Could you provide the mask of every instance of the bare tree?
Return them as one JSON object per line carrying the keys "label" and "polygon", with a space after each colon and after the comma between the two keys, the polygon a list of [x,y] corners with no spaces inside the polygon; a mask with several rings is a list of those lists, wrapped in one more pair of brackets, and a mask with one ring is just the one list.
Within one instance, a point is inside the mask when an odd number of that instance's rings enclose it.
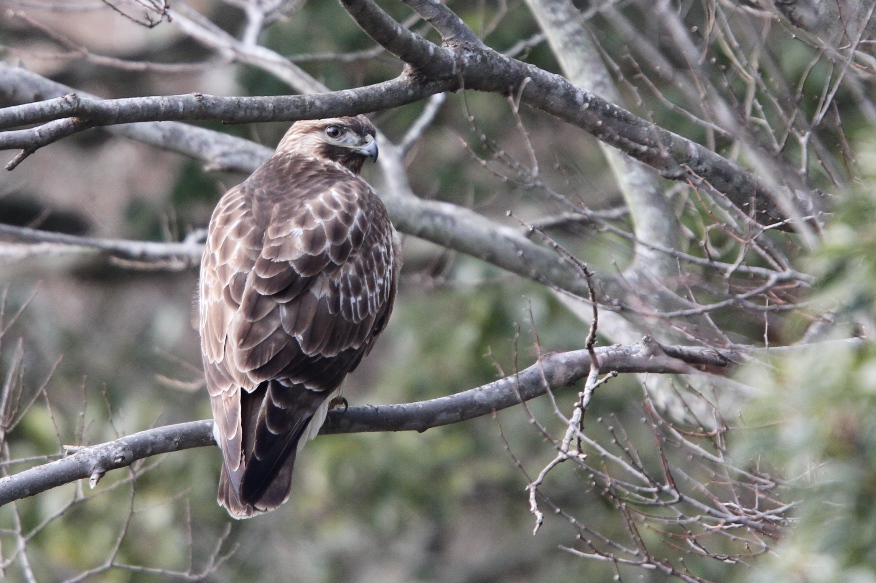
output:
{"label": "bare tree", "polygon": [[[573,530],[561,546],[573,557],[608,562],[619,577],[640,568],[688,581],[710,581],[708,562],[749,565],[785,534],[795,501],[784,498],[785,479],[730,454],[731,435],[747,430],[736,416],[762,388],[730,378],[739,366],[849,335],[828,308],[806,305],[816,274],[803,262],[821,243],[829,215],[858,179],[856,142],[847,138],[848,118],[871,133],[876,117],[873,101],[873,2],[832,3],[829,10],[798,2],[595,3],[585,10],[567,0],[443,4],[432,0],[409,0],[380,7],[371,0],[341,0],[343,12],[316,2],[239,0],[201,6],[135,0],[59,5],[10,0],[3,25],[10,33],[7,64],[0,64],[0,149],[15,151],[6,167],[26,185],[57,150],[100,131],[187,157],[231,180],[254,170],[271,152],[262,144],[191,123],[254,124],[378,112],[374,120],[387,134],[380,137],[379,190],[397,229],[408,236],[407,290],[463,284],[448,265],[466,255],[512,282],[532,281],[580,320],[577,350],[556,351],[542,344],[543,324],[531,314],[535,363],[513,368],[499,367],[500,379],[453,395],[398,405],[358,406],[332,412],[323,433],[422,431],[518,407],[552,453],[547,463],[522,455],[500,421],[499,430],[528,488],[525,498],[539,532],[548,508]],[[202,552],[206,567],[175,570],[131,566],[117,556],[133,515],[135,486],[151,455],[213,444],[209,421],[154,427],[95,446],[68,447],[60,459],[33,459],[9,445],[9,438],[34,407],[52,408],[44,383],[27,393],[20,346],[11,351],[1,407],[4,478],[0,478],[0,504],[11,508],[16,549],[2,560],[36,581],[26,547],[44,528],[86,497],[80,489],[62,509],[35,527],[21,523],[16,501],[87,477],[93,488],[107,471],[128,467],[129,511],[108,559],[73,580],[116,568],[196,579],[220,569],[227,555],[223,540]],[[150,242],[105,234],[65,233],[9,220],[0,225],[0,262],[44,268],[53,261],[91,270],[190,275],[201,257],[203,229]],[[187,76],[208,84],[210,71],[245,71],[283,86],[280,96],[222,96],[199,92],[102,98],[20,65],[58,62],[61,73],[81,67],[123,75]],[[127,30],[183,45],[174,62],[151,60],[145,43],[132,55],[101,54],[95,41],[62,19],[69,10],[84,22],[123,22]],[[354,51],[338,40],[329,53],[281,54],[272,33],[310,24],[346,30],[358,24]],[[618,373],[633,373],[642,391],[630,410],[612,420],[591,411]],[[576,484],[611,507],[615,526],[592,522],[567,496],[565,467],[573,467]],[[441,163],[455,159],[442,152],[451,141],[472,183],[471,192],[444,192]],[[8,468],[22,459],[46,462],[15,473]],[[526,404],[537,396],[550,404],[547,416]],[[783,51],[795,51],[799,64],[783,63]],[[584,380],[576,397],[560,390]],[[520,18],[539,30],[526,37]]]}

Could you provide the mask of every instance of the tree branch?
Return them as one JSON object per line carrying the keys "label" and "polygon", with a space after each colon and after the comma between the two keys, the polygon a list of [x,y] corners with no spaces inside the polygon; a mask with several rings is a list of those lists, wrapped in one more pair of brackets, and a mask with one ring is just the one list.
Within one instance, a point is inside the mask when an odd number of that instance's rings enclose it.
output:
{"label": "tree branch", "polygon": [[[437,93],[455,89],[455,83],[444,81],[416,82],[404,74],[395,79],[363,87],[320,94],[267,97],[222,97],[198,93],[172,96],[154,96],[114,99],[96,99],[74,93],[58,98],[0,109],[0,130],[71,117],[81,118],[100,126],[149,121],[221,121],[229,123],[246,123],[276,121],[290,121],[367,113],[413,103]],[[0,134],[0,149],[19,148],[21,141],[19,134],[14,134],[14,138],[6,138],[6,132]],[[39,146],[35,129],[33,146]]]}
{"label": "tree branch", "polygon": [[[527,4],[541,27],[566,77],[578,86],[592,88],[595,93],[618,104],[624,104],[622,95],[612,80],[578,8],[569,0],[527,0]],[[629,210],[634,234],[638,241],[655,244],[668,248],[678,248],[680,234],[675,213],[656,173],[650,168],[637,163],[621,152],[600,142],[601,149],[611,169]],[[625,270],[624,277],[638,283],[642,275],[656,279],[672,278],[677,272],[677,263],[672,257],[637,241],[634,248],[634,259],[631,266]]]}
{"label": "tree branch", "polygon": [[203,243],[193,238],[178,243],[105,239],[72,235],[4,224],[0,223],[0,242],[9,239],[34,244],[50,244],[78,249],[87,254],[101,253],[109,257],[136,262],[165,262],[172,260],[179,262],[181,269],[199,264],[203,250]]}
{"label": "tree branch", "polygon": [[[788,193],[771,192],[753,175],[737,164],[696,143],[645,120],[557,75],[501,54],[483,45],[456,41],[462,21],[441,16],[438,32],[453,36],[444,38],[446,48],[441,50],[424,39],[411,40],[412,33],[401,28],[371,0],[340,0],[345,8],[369,36],[421,73],[427,73],[432,80],[459,78],[461,88],[519,96],[520,101],[583,129],[598,139],[653,167],[665,178],[699,183],[703,181],[730,198],[736,206],[763,224],[781,223],[785,217],[781,206],[794,198]],[[431,1],[408,2],[427,19],[432,15]],[[454,54],[452,65],[446,62],[448,49]]]}
{"label": "tree branch", "polygon": [[39,148],[94,126],[94,122],[75,117],[70,117],[53,121],[31,130],[8,131],[3,134],[3,141],[7,149],[21,149],[21,152],[6,165],[6,169],[11,171],[16,167],[28,156]]}
{"label": "tree branch", "polygon": [[[484,260],[518,275],[586,297],[586,287],[575,271],[571,269],[552,251],[530,241],[514,229],[499,224],[467,208],[445,202],[424,200],[411,196],[384,196],[384,201],[396,228],[400,231]],[[243,139],[177,122],[145,122],[104,128],[112,133],[206,161],[211,169],[237,170],[247,173],[252,172],[271,154],[271,150]],[[101,250],[108,255],[141,261],[153,257],[162,260],[196,256],[196,265],[201,255],[190,246],[176,249],[176,243],[113,241],[67,236],[62,240],[38,230],[25,230],[15,227],[5,227],[7,237],[39,243],[50,242]],[[0,63],[0,93],[20,99],[38,99],[47,94],[60,95],[71,93],[72,89],[27,71]],[[149,247],[149,257],[141,252],[145,247]],[[98,98],[79,92],[80,97]],[[137,257],[125,257],[134,252]]]}
{"label": "tree branch", "polygon": [[419,14],[439,32],[446,43],[453,45],[466,43],[475,46],[485,46],[482,40],[465,24],[463,20],[444,4],[437,0],[402,0]]}
{"label": "tree branch", "polygon": [[[180,153],[204,161],[209,169],[251,173],[272,154],[272,150],[248,140],[183,123],[169,121],[165,122],[146,122],[104,127],[110,133],[157,147]],[[101,100],[101,98],[56,82],[22,68],[0,63],[0,94],[19,102],[44,100],[49,97],[61,97],[75,92],[81,98]]]}
{"label": "tree branch", "polygon": [[[345,411],[334,410],[330,412],[320,434],[332,434],[393,431],[419,431],[472,419],[504,409],[575,383],[589,373],[591,358],[587,349],[547,355],[531,366],[518,373],[485,385],[446,397],[406,404],[352,407]],[[77,448],[70,456],[0,479],[0,506],[87,477],[93,487],[107,471],[128,466],[140,459],[164,453],[214,444],[211,420],[202,420],[151,429],[96,446]],[[720,367],[728,366],[738,359],[738,355],[710,349],[663,347],[646,337],[641,344],[626,346],[618,345],[596,349],[601,370],[619,372],[694,373],[705,364]],[[687,360],[671,357],[668,353],[672,353]]]}
{"label": "tree branch", "polygon": [[[735,205],[763,224],[783,223],[787,215],[781,208],[795,198],[786,192],[774,192],[742,167],[700,145],[641,118],[567,81],[560,76],[505,56],[481,44],[458,42],[458,31],[440,47],[405,29],[370,0],[342,0],[343,5],[367,34],[414,69],[392,80],[364,87],[321,94],[271,97],[219,97],[201,94],[107,100],[96,100],[70,94],[63,98],[0,109],[0,129],[50,122],[59,118],[80,117],[96,125],[165,120],[220,120],[234,123],[306,119],[371,112],[411,103],[436,93],[463,88],[495,93],[519,95],[521,102],[547,112],[594,135],[598,139],[655,168],[664,177],[698,184],[703,182],[729,197]],[[440,13],[436,21],[446,32],[450,19]],[[44,145],[33,127],[33,139],[30,150]],[[413,8],[432,14],[423,7],[428,2],[413,2]],[[5,134],[0,132],[0,149],[7,148]],[[21,134],[15,134],[14,146],[21,147]]]}

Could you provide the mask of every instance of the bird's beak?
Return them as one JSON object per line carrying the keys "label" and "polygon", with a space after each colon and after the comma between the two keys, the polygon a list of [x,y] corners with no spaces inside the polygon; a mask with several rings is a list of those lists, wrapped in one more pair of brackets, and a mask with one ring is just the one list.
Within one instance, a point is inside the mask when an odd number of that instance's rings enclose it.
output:
{"label": "bird's beak", "polygon": [[368,157],[372,159],[372,161],[376,162],[378,157],[378,146],[376,141],[371,135],[366,136],[366,143],[355,150],[362,155]]}

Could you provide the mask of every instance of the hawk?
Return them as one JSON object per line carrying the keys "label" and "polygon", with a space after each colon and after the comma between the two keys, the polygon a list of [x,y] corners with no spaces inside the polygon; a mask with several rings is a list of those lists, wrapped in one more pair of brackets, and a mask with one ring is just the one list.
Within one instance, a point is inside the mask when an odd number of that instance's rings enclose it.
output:
{"label": "hawk", "polygon": [[217,499],[234,518],[245,518],[277,508],[289,498],[295,455],[307,438],[314,437],[325,419],[330,397],[370,350],[389,319],[396,293],[401,261],[399,239],[377,194],[359,175],[365,159],[378,159],[374,126],[363,116],[296,122],[280,142],[275,153],[243,183],[225,193],[211,217],[200,274],[199,299],[201,347],[214,420],[214,435],[224,454]]}

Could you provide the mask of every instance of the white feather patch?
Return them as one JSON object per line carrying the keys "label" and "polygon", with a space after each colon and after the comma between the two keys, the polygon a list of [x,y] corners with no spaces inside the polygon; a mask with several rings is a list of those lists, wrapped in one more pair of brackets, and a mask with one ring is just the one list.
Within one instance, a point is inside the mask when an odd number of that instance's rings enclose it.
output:
{"label": "white feather patch", "polygon": [[340,389],[336,389],[322,402],[311,418],[310,422],[302,437],[297,444],[297,451],[300,452],[303,448],[306,442],[315,438],[319,432],[326,419],[330,404],[334,397],[339,393]]}

